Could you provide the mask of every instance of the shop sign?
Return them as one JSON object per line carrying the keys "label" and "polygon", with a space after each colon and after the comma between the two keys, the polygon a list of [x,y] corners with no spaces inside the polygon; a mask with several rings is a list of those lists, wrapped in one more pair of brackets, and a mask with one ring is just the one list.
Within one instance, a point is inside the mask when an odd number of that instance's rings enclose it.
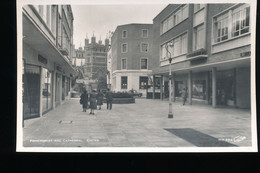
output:
{"label": "shop sign", "polygon": [[247,51],[249,52],[244,52],[240,53],[240,57],[244,57],[251,56],[251,51]]}

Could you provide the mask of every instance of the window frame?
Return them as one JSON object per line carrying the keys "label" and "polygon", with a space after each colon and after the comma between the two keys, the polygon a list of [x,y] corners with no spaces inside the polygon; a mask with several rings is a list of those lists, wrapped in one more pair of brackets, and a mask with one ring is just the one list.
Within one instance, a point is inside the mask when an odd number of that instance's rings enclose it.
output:
{"label": "window frame", "polygon": [[[122,43],[121,46],[121,53],[127,53],[128,51],[128,44],[126,43]],[[124,50],[124,47],[122,46],[126,45],[126,51],[122,51]]]}
{"label": "window frame", "polygon": [[[122,30],[122,36],[123,40],[125,38],[127,38],[127,30]],[[125,32],[125,37],[124,35]]]}
{"label": "window frame", "polygon": [[[213,37],[212,42],[213,44],[217,44],[223,42],[245,35],[249,34],[251,32],[250,29],[251,29],[250,22],[250,7],[252,7],[248,4],[237,4],[233,6],[220,13],[219,13],[212,17],[212,28],[213,26],[212,35]],[[221,38],[218,42],[218,32],[216,24],[216,21],[218,21],[225,17],[226,14],[228,22],[227,29],[227,39],[221,40]],[[234,27],[237,26],[233,24],[237,21],[239,26],[238,30],[234,31]],[[240,12],[238,21],[234,19],[235,14],[236,14]],[[244,10],[244,15],[245,16],[241,17],[241,12],[242,14]],[[245,27],[242,28],[243,23],[245,23]],[[239,34],[234,34],[236,32]],[[248,8],[248,12],[247,10]],[[244,33],[243,31],[244,29]]]}
{"label": "window frame", "polygon": [[[122,58],[121,61],[121,70],[126,70],[127,68],[127,58]],[[123,68],[123,60],[125,60],[125,68]]]}
{"label": "window frame", "polygon": [[[128,77],[126,76],[121,76],[121,89],[127,89],[128,87]],[[126,83],[123,83],[123,79],[124,78],[127,80],[124,80]]]}
{"label": "window frame", "polygon": [[[140,47],[140,52],[144,52],[145,53],[149,52],[149,43],[147,42],[141,42]],[[146,44],[147,46],[147,51],[143,51],[143,45]]]}
{"label": "window frame", "polygon": [[[149,37],[148,30],[149,29],[142,29],[142,33],[141,37],[144,38],[148,38]],[[147,36],[144,36],[144,31],[147,31]]]}
{"label": "window frame", "polygon": [[[206,45],[205,44],[206,39],[205,34],[206,30],[205,32],[205,24],[203,23],[193,28],[194,37],[193,38],[193,51],[199,50],[200,49],[204,49]],[[202,39],[197,39],[198,38],[198,34],[199,32],[197,31],[203,31],[202,34],[204,38],[202,41]],[[199,40],[199,43],[202,43],[202,46],[200,47],[199,48],[197,42],[198,44],[198,40]],[[201,29],[198,29],[199,28]]]}
{"label": "window frame", "polygon": [[[167,60],[167,55],[166,57],[167,53],[166,50],[165,45],[171,42],[173,42],[173,47],[168,47],[168,49],[171,53],[171,57],[174,58],[188,53],[188,31],[186,31],[169,40],[160,45],[160,61],[164,61]],[[179,46],[179,54],[176,54],[175,50],[177,45],[175,44],[177,39],[178,40],[179,40],[180,45]],[[185,47],[183,45],[183,41],[184,39],[182,38],[186,38],[186,42]],[[163,56],[165,53],[165,59]],[[186,49],[183,49],[184,47]]]}
{"label": "window frame", "polygon": [[[143,70],[147,70],[148,68],[148,58],[143,57],[143,58],[140,59],[140,69]],[[142,60],[146,60],[146,68],[142,68]]]}
{"label": "window frame", "polygon": [[[149,82],[148,76],[139,76],[139,89],[147,89],[148,82]],[[141,81],[141,77],[143,80],[144,78],[148,80],[146,81]],[[141,82],[146,82],[146,84],[144,85],[140,85],[143,83]]]}
{"label": "window frame", "polygon": [[[189,4],[185,4],[187,5],[181,5],[180,8],[169,15],[160,22],[160,35],[161,35],[165,33],[176,26],[184,21],[188,18],[189,18]],[[178,22],[176,24],[175,16],[180,16],[180,18]],[[169,27],[170,22],[169,22],[172,17],[172,26],[170,25]],[[184,8],[187,12],[187,14],[184,13]],[[186,17],[183,17],[184,16]]]}

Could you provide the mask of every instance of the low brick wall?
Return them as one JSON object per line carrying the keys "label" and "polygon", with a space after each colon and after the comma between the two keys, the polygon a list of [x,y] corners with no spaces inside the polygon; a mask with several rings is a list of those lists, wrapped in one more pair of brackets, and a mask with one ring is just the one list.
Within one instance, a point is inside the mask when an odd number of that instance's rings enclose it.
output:
{"label": "low brick wall", "polygon": [[[126,104],[135,103],[135,98],[113,98],[113,99],[112,103],[115,104]],[[106,99],[104,99],[104,103],[106,103]]]}

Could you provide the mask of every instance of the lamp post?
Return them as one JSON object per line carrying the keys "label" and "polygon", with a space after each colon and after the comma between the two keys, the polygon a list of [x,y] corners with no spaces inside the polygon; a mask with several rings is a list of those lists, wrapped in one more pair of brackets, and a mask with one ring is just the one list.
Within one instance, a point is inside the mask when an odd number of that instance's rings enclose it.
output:
{"label": "lamp post", "polygon": [[[172,107],[172,105],[171,96],[172,98],[171,93],[171,81],[172,77],[171,74],[172,76],[171,71],[171,65],[172,59],[171,54],[168,49],[168,44],[169,44],[170,47],[173,47],[173,43],[171,41],[170,43],[167,43],[165,48],[166,48],[167,53],[167,57],[169,61],[169,111],[168,118],[173,118]],[[170,57],[168,57],[168,52],[170,55]]]}

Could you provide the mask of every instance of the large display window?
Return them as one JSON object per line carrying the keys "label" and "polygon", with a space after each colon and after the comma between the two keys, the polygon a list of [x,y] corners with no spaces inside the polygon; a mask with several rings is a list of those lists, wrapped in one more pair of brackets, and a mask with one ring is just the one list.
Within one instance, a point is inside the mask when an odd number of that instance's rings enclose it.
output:
{"label": "large display window", "polygon": [[181,97],[182,92],[182,88],[185,87],[184,82],[182,81],[175,81],[175,96],[177,97]]}
{"label": "large display window", "polygon": [[192,92],[192,97],[198,99],[206,100],[206,80],[195,80],[193,81]]}
{"label": "large display window", "polygon": [[51,109],[52,107],[52,73],[46,69],[44,67],[42,71],[42,76],[41,81],[42,79],[41,85],[42,83],[42,111],[43,113]]}
{"label": "large display window", "polygon": [[40,103],[40,67],[38,66],[28,64],[24,64],[23,77],[23,115],[24,119],[39,117]]}

